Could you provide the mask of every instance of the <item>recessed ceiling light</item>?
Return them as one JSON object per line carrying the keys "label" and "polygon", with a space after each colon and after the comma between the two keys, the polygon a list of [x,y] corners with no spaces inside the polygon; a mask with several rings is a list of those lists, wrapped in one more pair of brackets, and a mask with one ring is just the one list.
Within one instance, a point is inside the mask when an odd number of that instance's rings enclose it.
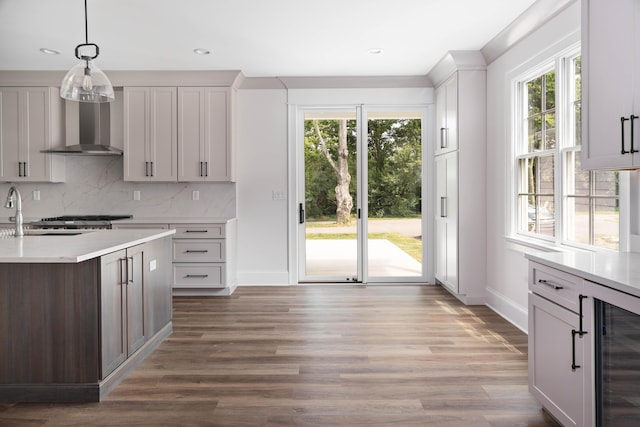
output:
{"label": "recessed ceiling light", "polygon": [[201,48],[197,48],[193,50],[194,53],[200,55],[207,55],[211,53],[208,49]]}
{"label": "recessed ceiling light", "polygon": [[49,55],[57,55],[61,54],[61,52],[57,50],[48,48],[40,48],[39,50],[43,53]]}
{"label": "recessed ceiling light", "polygon": [[376,55],[382,54],[384,51],[384,49],[380,48],[370,48],[368,51],[369,54]]}

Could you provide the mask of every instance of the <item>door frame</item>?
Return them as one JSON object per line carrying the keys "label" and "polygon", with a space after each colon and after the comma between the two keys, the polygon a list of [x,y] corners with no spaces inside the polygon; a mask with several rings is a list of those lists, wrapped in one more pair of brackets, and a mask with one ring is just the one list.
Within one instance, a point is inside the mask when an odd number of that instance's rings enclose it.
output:
{"label": "door frame", "polygon": [[[433,198],[435,193],[434,149],[436,136],[435,123],[434,89],[429,87],[413,87],[411,88],[362,88],[324,89],[287,89],[287,98],[288,120],[287,126],[288,198],[288,272],[290,285],[298,285],[298,252],[299,248],[298,225],[298,185],[300,148],[298,142],[304,137],[298,124],[305,108],[348,108],[359,104],[362,108],[424,110],[422,138],[423,176],[422,196],[423,204],[422,225],[423,235],[434,236],[435,231]],[[431,238],[423,242],[423,283],[434,283],[434,259],[435,239]],[[367,234],[366,225],[361,231],[362,235]],[[363,276],[363,283],[368,284],[368,278]],[[380,281],[371,284],[384,284]]]}

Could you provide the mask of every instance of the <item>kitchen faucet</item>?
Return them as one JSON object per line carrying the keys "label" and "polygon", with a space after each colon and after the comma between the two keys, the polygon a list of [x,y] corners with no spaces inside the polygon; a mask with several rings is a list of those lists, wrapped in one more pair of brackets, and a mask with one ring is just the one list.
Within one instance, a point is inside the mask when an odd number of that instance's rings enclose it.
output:
{"label": "kitchen faucet", "polygon": [[15,200],[16,207],[15,220],[15,236],[19,237],[24,235],[23,227],[22,204],[21,196],[19,191],[15,186],[11,186],[5,204],[5,208],[9,208],[9,209],[14,207],[14,198]]}

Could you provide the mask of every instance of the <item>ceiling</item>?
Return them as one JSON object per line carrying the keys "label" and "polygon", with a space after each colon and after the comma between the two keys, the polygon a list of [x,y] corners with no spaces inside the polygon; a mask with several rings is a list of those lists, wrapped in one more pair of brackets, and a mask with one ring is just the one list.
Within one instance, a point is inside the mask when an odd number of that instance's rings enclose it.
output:
{"label": "ceiling", "polygon": [[[240,70],[248,77],[327,76],[424,76],[449,50],[479,50],[526,10],[535,0],[259,0],[88,0],[89,41],[100,45],[100,55],[95,63],[104,70]],[[0,70],[65,70],[75,64],[74,47],[84,41],[84,0],[0,0]],[[47,55],[40,52],[41,47],[58,50],[60,55]],[[210,55],[198,55],[193,52],[197,48],[209,49]],[[367,51],[373,48],[384,49],[382,53],[372,54]]]}

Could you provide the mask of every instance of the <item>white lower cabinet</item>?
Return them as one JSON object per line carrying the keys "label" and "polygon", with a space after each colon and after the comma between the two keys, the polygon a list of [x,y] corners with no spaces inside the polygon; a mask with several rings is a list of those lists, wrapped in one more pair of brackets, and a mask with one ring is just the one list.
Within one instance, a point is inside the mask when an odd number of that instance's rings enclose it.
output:
{"label": "white lower cabinet", "polygon": [[[589,327],[581,320],[583,279],[546,266],[530,263],[528,314],[529,322],[528,340],[529,390],[549,413],[564,426],[584,426],[590,417],[585,415],[591,406],[586,400],[585,387],[590,387],[589,360],[591,335],[585,330]],[[584,302],[586,310],[588,304]]]}
{"label": "white lower cabinet", "polygon": [[225,288],[227,284],[225,270],[225,263],[229,257],[226,252],[225,225],[221,224],[172,224],[171,228],[177,229],[173,240],[174,284],[174,288],[189,288],[193,289],[206,288]]}
{"label": "white lower cabinet", "polygon": [[236,270],[236,219],[231,219],[224,222],[205,222],[191,223],[187,222],[157,223],[142,223],[113,224],[114,228],[169,228],[177,230],[172,239],[173,282],[172,286],[174,295],[223,295],[232,293],[237,285]]}
{"label": "white lower cabinet", "polygon": [[552,415],[566,426],[582,426],[582,415],[583,411],[582,392],[584,385],[582,344],[585,340],[572,332],[578,330],[579,318],[577,314],[553,303],[535,294],[529,294],[529,307],[530,330],[529,339],[529,371],[530,391]]}

